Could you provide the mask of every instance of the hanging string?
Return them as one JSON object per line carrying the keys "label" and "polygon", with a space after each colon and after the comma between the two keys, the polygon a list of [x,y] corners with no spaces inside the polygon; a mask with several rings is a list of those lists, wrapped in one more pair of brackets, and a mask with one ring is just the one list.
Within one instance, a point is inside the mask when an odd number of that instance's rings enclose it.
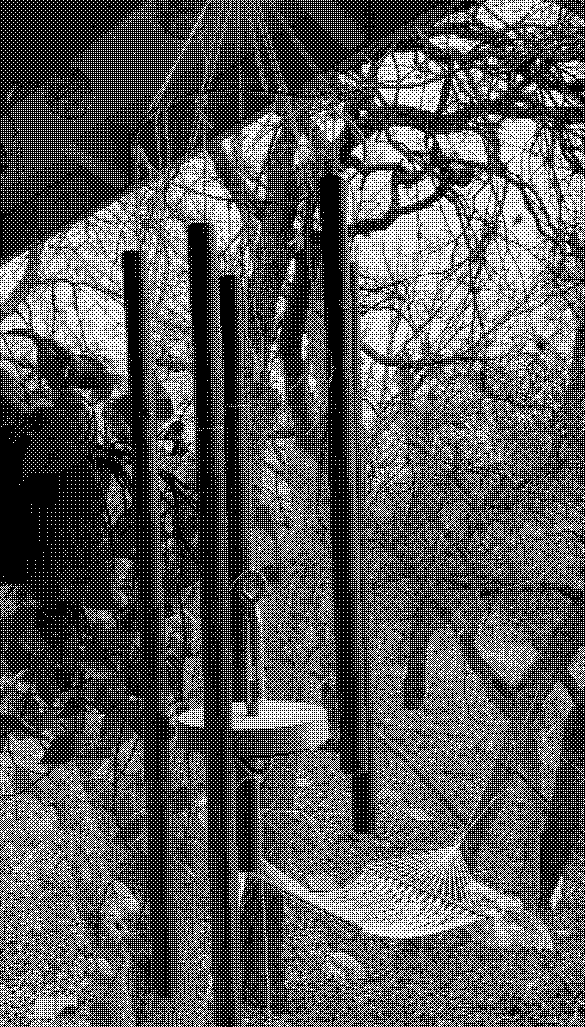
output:
{"label": "hanging string", "polygon": [[[331,85],[331,76],[324,74],[297,37],[284,17],[275,9],[274,13],[279,23],[289,38],[293,46],[300,54],[315,76],[316,81],[312,83],[312,91],[323,88],[324,95],[319,96],[326,109],[330,104],[338,104],[338,96],[335,87]],[[292,106],[290,95],[280,69],[268,27],[261,9],[257,0],[252,0],[254,15],[257,22],[276,75],[279,100],[289,117],[297,138],[297,146],[300,141],[296,127],[296,116]],[[365,137],[359,125],[352,118],[352,124],[362,143],[365,142]],[[342,174],[345,172],[335,157],[334,162],[334,170]]]}
{"label": "hanging string", "polygon": [[[300,141],[297,124],[299,110],[295,111],[278,62],[264,13],[258,0],[252,0],[244,11],[242,0],[232,0],[232,14],[236,16],[236,24],[233,28],[236,41],[238,88],[237,107],[238,115],[236,151],[239,162],[239,175],[243,175],[243,155],[242,136],[244,120],[243,98],[242,63],[244,54],[242,33],[244,16],[249,27],[252,47],[262,88],[270,100],[270,77],[264,74],[262,48],[266,54],[268,67],[272,69],[280,110],[286,112],[298,145]],[[153,96],[142,123],[154,115],[160,174],[170,161],[170,156],[162,142],[168,143],[168,124],[169,104],[163,109],[162,103],[177,72],[190,48],[204,51],[206,55],[206,75],[200,88],[201,102],[201,115],[198,130],[203,136],[204,153],[207,154],[207,112],[208,90],[214,78],[229,19],[226,3],[222,5],[212,32],[208,32],[204,46],[192,47],[196,34],[201,30],[212,1],[207,0],[193,23],[187,39],[160,87]],[[338,100],[335,88],[331,84],[331,76],[324,74],[292,30],[285,17],[274,11],[276,19],[305,63],[315,75],[317,90],[325,89],[321,101],[327,107]],[[204,218],[208,218],[209,175],[207,157],[205,157],[204,178]],[[240,264],[240,272],[243,276],[245,244],[242,218],[240,236],[236,246]],[[213,67],[210,74],[210,42],[217,45]],[[232,223],[229,217],[229,229],[233,242],[227,243],[230,250],[237,238],[232,231]],[[335,157],[330,164],[341,174],[343,170]],[[363,142],[363,133],[356,123],[356,132]],[[140,227],[137,213],[136,228],[139,237]],[[223,16],[223,24],[218,34],[218,23]],[[315,82],[311,91],[315,92]]]}
{"label": "hanging string", "polygon": [[281,71],[268,28],[261,9],[256,1],[252,0],[252,6],[251,10],[253,23],[251,23],[253,39],[256,43],[256,29],[264,45],[276,83],[276,94],[281,105],[286,111],[295,135],[295,140],[298,146],[301,142],[296,123],[296,117],[292,105],[290,95]]}
{"label": "hanging string", "polygon": [[238,193],[238,204],[240,215],[240,229],[238,250],[240,282],[243,283],[244,269],[244,235],[243,228],[244,214],[243,209],[244,199],[243,124],[244,119],[243,106],[243,83],[242,79],[243,49],[242,31],[243,27],[243,0],[236,0],[237,8],[237,56],[238,78],[238,114],[237,137],[237,171]]}
{"label": "hanging string", "polygon": [[[205,75],[201,95],[201,120],[197,128],[197,133],[201,132],[201,138],[203,157],[203,211],[204,223],[208,224],[209,219],[208,200],[209,185],[208,130],[208,94],[209,84],[213,79],[220,49],[223,42],[223,32],[215,53],[214,67],[210,78],[211,52],[209,46],[209,32],[205,42],[204,50],[206,57]],[[216,39],[215,27],[211,38]]]}
{"label": "hanging string", "polygon": [[[160,87],[152,97],[140,127],[154,116],[160,174],[165,178],[171,173],[168,145],[169,90],[179,68],[184,63],[189,52],[197,54],[205,52],[205,77],[199,89],[201,99],[196,133],[191,137],[195,149],[200,143],[203,148],[203,215],[206,223],[210,215],[210,174],[208,153],[209,105],[209,91],[213,86],[229,22],[235,15],[236,23],[229,32],[235,36],[237,64],[237,129],[235,145],[237,191],[234,200],[239,201],[240,215],[239,237],[233,230],[232,204],[228,202],[228,241],[221,254],[225,272],[239,264],[240,281],[244,279],[247,234],[244,230],[244,179],[243,142],[244,117],[243,74],[244,44],[243,32],[246,25],[261,85],[267,100],[278,100],[277,113],[286,113],[297,144],[301,143],[297,122],[298,115],[304,110],[305,102],[293,103],[278,61],[267,20],[268,16],[258,0],[225,0],[221,4],[206,0],[190,28],[189,35]],[[321,91],[320,100],[327,112],[330,105],[339,101],[330,75],[324,74],[292,30],[285,17],[274,11],[274,15],[296,51],[317,78],[311,85],[309,105],[314,103],[315,87]],[[134,213],[136,246],[142,242],[141,211],[139,201],[138,148],[133,154]],[[253,302],[250,309],[251,323],[258,322],[257,311]],[[205,30],[205,19],[210,9],[213,13],[211,26]],[[345,171],[335,158],[329,163],[341,173]],[[359,125],[355,125],[358,136],[364,138]]]}
{"label": "hanging string", "polygon": [[[270,84],[264,73],[260,41],[268,58],[268,65],[273,71],[280,108],[286,111],[294,132],[298,136],[295,113],[291,99],[278,62],[265,16],[258,0],[252,0],[244,14],[242,0],[234,0],[237,20],[235,28],[238,77],[238,135],[242,132],[244,119],[243,106],[242,64],[243,54],[242,28],[244,15],[249,24],[252,46],[261,83],[266,96],[270,99]],[[178,68],[183,64],[197,34],[202,28],[212,0],[206,0],[191,28],[188,37],[158,90],[153,95],[139,129],[154,115],[160,174],[170,161],[170,156],[163,143],[168,143],[168,124],[169,104],[163,109],[162,101],[167,95]],[[199,53],[202,48],[206,55],[206,75],[200,89],[203,108],[207,106],[209,85],[214,78],[229,19],[225,3],[212,30],[207,35],[205,46],[193,47]],[[324,87],[324,95],[320,99],[326,108],[338,99],[335,88],[331,84],[331,75],[324,74],[290,27],[286,19],[274,9],[274,15],[291,42],[292,46],[315,75],[316,81],[312,83],[311,93]],[[206,162],[204,174],[204,214],[206,221],[208,214],[208,170]],[[203,129],[204,147],[207,145],[207,123],[206,112],[202,109],[199,130]],[[210,58],[211,48],[208,43],[217,44],[213,69],[210,74]],[[243,266],[244,238],[239,243],[240,259]],[[363,142],[363,134],[359,125],[353,124],[358,135]],[[136,226],[137,237],[141,234],[137,213]],[[218,34],[217,26],[223,14],[223,24]],[[334,158],[335,170],[343,172]]]}
{"label": "hanging string", "polygon": [[208,142],[207,132],[209,125],[207,115],[208,109],[209,91],[215,79],[220,56],[228,26],[229,20],[227,6],[225,3],[221,10],[222,22],[221,29],[218,34],[214,25],[213,28],[213,39],[217,41],[212,70],[209,70],[211,60],[206,63],[206,73],[201,92],[202,96],[202,103],[206,109],[203,118],[203,132],[204,172],[204,217],[206,224],[208,220],[209,165]]}
{"label": "hanging string", "polygon": [[[297,104],[296,112],[280,68],[268,26],[258,0],[251,0],[251,26],[254,49],[259,70],[262,65],[256,38],[256,32],[263,43],[276,82],[280,113],[286,113],[297,147],[301,146],[302,142],[297,120],[303,108]],[[292,44],[300,53],[315,75],[319,84],[325,83],[325,95],[320,98],[325,108],[325,118],[328,113],[329,104],[338,104],[337,90],[330,83],[330,77],[324,76],[306,49],[297,38],[285,19],[275,10],[276,18],[290,39]],[[346,177],[347,169],[342,167],[334,150],[333,157],[329,156],[328,162],[330,169]],[[351,119],[353,127],[360,142],[365,145],[367,140],[360,126],[355,120]],[[353,188],[351,192],[354,218],[357,204],[357,197]],[[264,88],[265,79],[261,73],[261,79]]]}
{"label": "hanging string", "polygon": [[[178,68],[182,65],[197,33],[202,27],[204,19],[210,8],[213,0],[206,0],[205,4],[190,28],[189,36],[166,76],[164,82],[154,94],[136,132],[136,138],[149,121],[153,121],[155,133],[159,166],[158,171],[159,177],[173,173],[171,158],[168,148],[170,102],[167,95],[171,84]],[[196,149],[202,134],[205,154],[207,150],[207,130],[208,126],[207,109],[209,84],[214,79],[220,53],[227,29],[228,18],[223,5],[218,16],[207,35],[206,45],[202,47],[201,42],[193,48],[199,56],[201,51],[205,52],[206,68],[205,76],[199,90],[201,98],[200,109],[197,120],[197,131],[192,146]],[[204,212],[207,221],[207,194],[209,190],[206,165],[205,170],[205,181]],[[137,216],[136,225],[137,236],[140,236],[140,224]],[[222,28],[218,27],[223,13]],[[168,100],[163,107],[163,99]]]}
{"label": "hanging string", "polygon": [[182,63],[194,37],[200,26],[211,3],[211,0],[207,0],[193,25],[188,38],[179,54],[168,73],[163,84],[155,94],[149,106],[145,117],[148,119],[159,105],[160,101],[167,91],[172,80],[180,64]]}

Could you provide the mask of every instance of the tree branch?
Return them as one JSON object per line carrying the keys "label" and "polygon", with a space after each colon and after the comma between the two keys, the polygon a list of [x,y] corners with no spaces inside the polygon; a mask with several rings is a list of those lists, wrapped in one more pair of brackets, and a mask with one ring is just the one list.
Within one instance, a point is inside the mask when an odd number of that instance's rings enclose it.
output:
{"label": "tree branch", "polygon": [[389,356],[382,354],[368,343],[362,342],[362,351],[376,363],[382,366],[398,368],[402,370],[421,370],[434,367],[450,366],[460,363],[488,363],[487,358],[478,355],[468,354],[463,354],[441,357],[429,357],[412,360],[407,358]]}
{"label": "tree branch", "polygon": [[476,122],[497,121],[511,117],[544,120],[552,127],[575,123],[582,123],[585,119],[585,104],[581,103],[559,109],[553,106],[547,107],[537,98],[524,95],[524,89],[518,89],[491,101],[481,97],[477,100],[460,106],[458,110],[441,112],[425,110],[405,104],[387,104],[382,108],[372,107],[362,130],[367,134],[385,133],[394,128],[406,127],[422,133],[427,136],[446,135],[467,130]]}
{"label": "tree branch", "polygon": [[384,214],[377,217],[358,218],[349,224],[348,229],[351,240],[358,235],[368,235],[372,233],[384,231],[390,227],[400,218],[406,215],[420,211],[432,205],[446,194],[446,188],[445,184],[440,184],[434,192],[426,198],[404,206],[391,206]]}

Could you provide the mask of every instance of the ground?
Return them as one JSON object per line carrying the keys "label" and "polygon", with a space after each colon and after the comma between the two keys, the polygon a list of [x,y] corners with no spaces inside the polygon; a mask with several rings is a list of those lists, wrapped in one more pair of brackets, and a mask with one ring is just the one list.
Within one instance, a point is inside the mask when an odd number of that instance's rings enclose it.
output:
{"label": "ground", "polygon": [[[274,1020],[278,1027],[344,1024],[385,1027],[513,1024],[581,1026],[577,1005],[585,999],[585,853],[581,845],[568,871],[564,897],[556,911],[546,916],[554,951],[512,950],[492,946],[460,929],[440,936],[392,943],[360,932],[295,903],[287,903],[285,957],[289,1004],[287,1014]],[[351,834],[348,782],[338,773],[335,754],[322,752],[275,767],[266,807],[270,861],[297,879],[341,879],[391,851],[422,850],[453,843],[460,827],[416,777],[382,747],[378,759],[379,821],[375,837],[357,838]],[[449,800],[472,812],[491,765],[490,741],[502,727],[468,681],[465,700],[453,701],[452,682],[435,676],[425,713],[404,713],[398,701],[400,674],[377,677],[378,694],[384,695],[379,726],[389,740],[398,740]],[[39,996],[57,994],[74,997],[80,987],[88,938],[72,921],[66,891],[56,881],[45,883],[25,916],[22,930],[13,931],[4,907],[0,1010],[3,1023],[26,1027],[43,1019]],[[173,875],[181,957],[182,1001],[173,1017],[146,1003],[138,1018],[147,1027],[168,1023],[205,1023],[207,1015],[209,933],[205,875],[205,815],[203,766],[191,761],[191,793],[177,789]],[[510,796],[499,823],[499,847],[486,855],[483,882],[507,891],[518,891],[522,883],[524,850],[521,837],[527,798],[518,788]],[[140,898],[145,871],[143,838],[118,863],[117,876]],[[140,789],[132,775],[116,793],[118,819],[133,818],[140,807]],[[110,785],[88,766],[86,777],[92,804],[103,813]],[[134,969],[131,978],[140,993],[140,936],[133,941]],[[264,1014],[248,1010],[244,1022],[254,1024],[264,1021]],[[73,1014],[75,1027],[91,1027],[98,1022]]]}

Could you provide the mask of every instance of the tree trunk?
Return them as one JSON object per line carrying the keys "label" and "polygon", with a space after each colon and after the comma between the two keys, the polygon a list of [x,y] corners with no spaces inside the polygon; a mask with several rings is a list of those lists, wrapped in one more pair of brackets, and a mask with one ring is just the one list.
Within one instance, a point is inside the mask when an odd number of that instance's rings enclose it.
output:
{"label": "tree trunk", "polygon": [[585,700],[582,699],[568,715],[565,725],[558,768],[547,820],[540,842],[540,904],[542,908],[550,907],[551,899],[581,834],[584,826],[585,794]]}
{"label": "tree trunk", "polygon": [[585,312],[582,312],[576,328],[571,361],[569,366],[561,422],[564,431],[565,461],[577,481],[583,481],[585,453],[583,443],[585,436],[585,427],[583,402],[585,398]]}
{"label": "tree trunk", "polygon": [[424,705],[426,694],[426,668],[427,652],[430,638],[433,632],[440,622],[434,603],[425,597],[418,605],[414,613],[411,623],[408,660],[406,674],[403,684],[403,703],[405,708],[411,710],[421,709]]}
{"label": "tree trunk", "polygon": [[[510,723],[506,740],[480,801],[473,824],[467,833],[462,846],[462,854],[472,868],[480,849],[490,841],[490,833],[500,807],[506,785],[517,770],[524,774],[528,767],[528,781],[534,786],[536,735],[542,703],[560,677],[563,681],[567,668],[583,641],[582,611],[580,606],[573,606],[549,643],[546,652],[528,671],[510,711]],[[526,844],[532,847],[536,844],[538,835],[534,836],[525,831]],[[529,898],[534,897],[535,881],[528,881]],[[530,858],[533,868],[534,877],[534,861]]]}
{"label": "tree trunk", "polygon": [[522,901],[529,908],[535,908],[539,902],[540,882],[540,857],[538,840],[540,836],[542,822],[543,806],[537,795],[541,790],[541,782],[538,740],[539,736],[540,713],[545,696],[542,696],[534,715],[527,724],[524,740],[519,749],[517,761],[517,770],[521,776],[520,785],[523,798],[522,809],[522,863],[523,867],[522,892]]}

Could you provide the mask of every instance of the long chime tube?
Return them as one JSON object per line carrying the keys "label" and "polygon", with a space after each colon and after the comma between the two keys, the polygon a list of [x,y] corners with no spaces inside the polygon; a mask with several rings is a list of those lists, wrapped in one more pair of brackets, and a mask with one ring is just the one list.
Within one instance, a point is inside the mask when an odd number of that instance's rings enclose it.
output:
{"label": "long chime tube", "polygon": [[247,613],[243,593],[243,575],[250,565],[250,545],[251,529],[248,505],[248,467],[250,447],[249,405],[246,384],[246,340],[242,288],[236,275],[223,275],[220,279],[220,316],[224,350],[225,384],[225,407],[227,500],[229,528],[228,557],[229,575],[232,586],[233,638],[233,697],[236,702],[246,701],[248,678],[246,646],[246,627]]}
{"label": "long chime tube", "polygon": [[347,775],[369,774],[371,766],[364,674],[361,590],[360,527],[358,523],[358,504],[355,401],[353,379],[353,324],[350,279],[350,251],[346,212],[348,189],[346,181],[339,175],[327,174],[320,179],[319,203],[323,265],[325,322],[327,345],[331,365],[328,399],[328,472],[330,491],[330,524],[337,690],[339,715],[340,769]]}
{"label": "long chime tube", "polygon": [[357,265],[352,262],[350,268],[350,287],[352,303],[352,357],[356,435],[357,529],[360,541],[361,600],[364,697],[367,736],[366,740],[368,764],[367,772],[352,775],[352,806],[353,828],[356,833],[374,833],[376,824],[373,707],[372,703],[370,637],[365,576],[366,555],[364,543],[365,483],[365,446],[363,414],[363,395],[361,353],[361,320],[359,298],[359,279]]}
{"label": "long chime tube", "polygon": [[[233,640],[233,655],[238,684],[237,698],[246,701],[246,717],[259,717],[264,691],[264,650],[261,624],[246,592],[245,574],[251,567],[251,532],[249,498],[249,468],[251,437],[249,416],[250,406],[246,344],[247,311],[240,279],[229,273],[220,279],[220,305],[225,367],[226,419],[226,465],[228,480],[230,579],[236,585],[233,606],[238,621]],[[264,825],[261,808],[262,785],[269,765],[265,759],[249,760],[246,776],[238,788],[238,841],[240,873],[249,875],[242,915],[250,943],[245,970],[253,991],[260,984],[259,997],[264,1007],[275,1012],[282,990],[278,969],[281,947],[283,909],[276,896],[271,898],[270,926],[268,922],[266,885],[261,877],[264,858]],[[268,926],[272,939],[276,994],[272,992],[271,974],[268,962]]]}
{"label": "long chime tube", "polygon": [[171,898],[168,843],[169,819],[169,760],[170,726],[166,704],[166,674],[164,608],[159,491],[157,467],[157,439],[154,352],[148,321],[144,256],[141,251],[125,251],[122,256],[123,292],[126,321],[128,365],[132,405],[133,472],[136,538],[136,584],[140,626],[144,694],[149,696],[143,724],[144,756],[144,777],[146,797],[148,845],[147,851],[151,946],[151,988],[163,998],[171,998]]}
{"label": "long chime tube", "polygon": [[[235,789],[231,657],[231,624],[228,556],[225,450],[224,380],[223,348],[219,311],[219,291],[216,246],[212,228],[205,223],[188,226],[188,256],[193,352],[201,339],[195,379],[196,419],[198,446],[199,517],[202,657],[208,810],[208,869],[212,932],[211,958],[214,995],[214,1021],[217,1027],[237,1027],[241,1021],[240,994],[238,902],[239,877],[235,831]],[[203,319],[194,313],[203,307]]]}
{"label": "long chime tube", "polygon": [[[259,716],[258,703],[250,687],[252,649],[257,650],[256,627],[252,620],[253,612],[245,592],[245,574],[250,568],[250,523],[248,470],[251,440],[247,375],[244,297],[240,281],[236,275],[222,275],[220,281],[220,314],[224,351],[225,383],[225,455],[228,484],[229,560],[229,573],[234,593],[232,605],[234,624],[232,649],[234,670],[238,684],[237,699],[246,701],[246,716]],[[251,980],[261,982],[262,1003],[265,1007],[270,1005],[270,988],[266,976],[266,938],[260,924],[251,920],[252,910],[265,911],[265,888],[260,878],[263,858],[263,824],[261,814],[261,784],[266,771],[265,760],[250,760],[246,777],[240,784],[238,792],[238,828],[237,838],[240,873],[251,876],[241,918],[251,934],[251,947],[248,953],[248,962],[242,968]]]}

